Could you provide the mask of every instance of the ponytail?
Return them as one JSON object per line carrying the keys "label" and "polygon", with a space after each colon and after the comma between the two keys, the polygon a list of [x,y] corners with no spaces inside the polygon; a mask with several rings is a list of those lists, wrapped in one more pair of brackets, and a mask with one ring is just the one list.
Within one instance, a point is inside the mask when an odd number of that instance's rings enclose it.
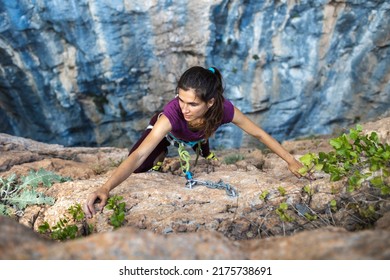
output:
{"label": "ponytail", "polygon": [[205,114],[206,125],[205,128],[205,138],[208,139],[216,130],[220,125],[222,121],[223,117],[224,109],[224,98],[223,93],[224,91],[222,79],[222,75],[218,69],[214,67],[208,68],[208,71],[212,72],[214,77],[215,82],[214,83],[214,87],[212,91],[214,93],[212,97],[207,100],[205,100],[206,102],[212,98],[214,98],[214,103]]}

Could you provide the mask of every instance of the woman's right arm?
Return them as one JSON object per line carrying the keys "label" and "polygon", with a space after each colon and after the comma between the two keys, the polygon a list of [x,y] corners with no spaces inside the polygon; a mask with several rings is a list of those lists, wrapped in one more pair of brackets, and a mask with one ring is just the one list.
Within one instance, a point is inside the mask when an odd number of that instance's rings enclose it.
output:
{"label": "woman's right arm", "polygon": [[144,161],[172,128],[168,119],[163,115],[157,120],[157,121],[151,131],[138,148],[129,155],[129,157],[121,163],[104,185],[89,195],[83,207],[87,218],[91,218],[97,212],[94,205],[97,200],[100,200],[97,205],[97,210],[102,211],[108,200],[109,192],[120,184],[130,176]]}

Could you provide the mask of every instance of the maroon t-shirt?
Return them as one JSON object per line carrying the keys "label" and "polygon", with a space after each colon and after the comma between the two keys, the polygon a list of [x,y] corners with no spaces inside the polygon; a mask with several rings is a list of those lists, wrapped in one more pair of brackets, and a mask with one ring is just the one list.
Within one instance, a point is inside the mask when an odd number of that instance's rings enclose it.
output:
{"label": "maroon t-shirt", "polygon": [[[188,125],[183,115],[179,103],[179,99],[175,98],[166,104],[163,110],[163,114],[167,117],[170,122],[172,129],[171,134],[177,138],[184,141],[197,141],[203,139],[204,135],[204,130],[196,131],[191,131],[188,127]],[[229,100],[225,99],[224,102],[224,110],[223,117],[221,125],[229,123],[233,120],[234,114],[234,106]]]}

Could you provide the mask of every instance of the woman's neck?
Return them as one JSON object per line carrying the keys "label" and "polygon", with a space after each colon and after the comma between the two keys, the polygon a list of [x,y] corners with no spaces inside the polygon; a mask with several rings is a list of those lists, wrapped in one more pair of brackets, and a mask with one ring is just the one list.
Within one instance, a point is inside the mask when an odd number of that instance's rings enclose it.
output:
{"label": "woman's neck", "polygon": [[204,129],[205,123],[203,118],[199,119],[198,119],[191,121],[187,122],[188,128],[192,131],[198,131]]}

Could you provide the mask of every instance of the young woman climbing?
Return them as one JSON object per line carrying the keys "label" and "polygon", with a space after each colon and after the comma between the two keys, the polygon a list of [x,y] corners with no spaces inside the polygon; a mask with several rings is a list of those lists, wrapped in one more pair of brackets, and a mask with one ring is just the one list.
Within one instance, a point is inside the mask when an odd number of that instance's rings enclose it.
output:
{"label": "young woman climbing", "polygon": [[213,158],[214,154],[210,152],[208,140],[219,126],[231,122],[263,143],[286,162],[289,170],[297,177],[301,177],[299,169],[303,166],[272,137],[248,118],[228,100],[223,97],[224,90],[222,77],[220,72],[215,66],[208,69],[198,66],[190,68],[183,73],[178,82],[175,98],[165,105],[163,111],[158,113],[153,116],[148,127],[139,140],[130,151],[129,155],[114,172],[105,184],[89,195],[83,207],[86,215],[89,219],[98,211],[102,211],[107,202],[110,191],[120,184],[132,174],[160,168],[162,162],[167,152],[167,147],[171,144],[172,140],[176,142],[183,142],[195,148],[200,145],[200,154],[207,159]]}

